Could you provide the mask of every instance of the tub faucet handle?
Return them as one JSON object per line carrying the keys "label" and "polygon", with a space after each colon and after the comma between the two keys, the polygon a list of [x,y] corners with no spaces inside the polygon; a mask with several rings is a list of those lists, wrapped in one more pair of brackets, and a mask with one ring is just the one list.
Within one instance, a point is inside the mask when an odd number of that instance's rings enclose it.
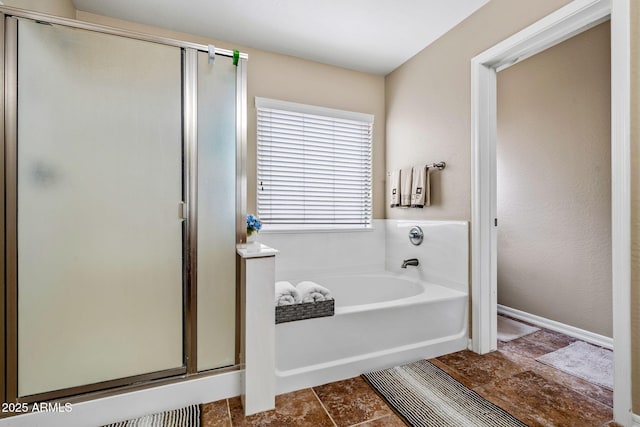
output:
{"label": "tub faucet handle", "polygon": [[411,258],[413,259],[407,259],[403,261],[401,268],[405,268],[408,266],[418,266],[419,264],[419,260],[415,258]]}
{"label": "tub faucet handle", "polygon": [[409,235],[409,239],[412,244],[416,246],[420,245],[423,242],[424,238],[424,233],[421,227],[417,226],[415,226],[410,229]]}

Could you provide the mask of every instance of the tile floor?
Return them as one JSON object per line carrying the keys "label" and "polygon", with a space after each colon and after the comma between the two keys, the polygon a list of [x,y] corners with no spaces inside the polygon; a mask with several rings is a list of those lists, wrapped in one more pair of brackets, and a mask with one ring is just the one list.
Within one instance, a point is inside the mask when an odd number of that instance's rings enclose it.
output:
{"label": "tile floor", "polygon": [[[498,351],[481,356],[467,350],[430,360],[450,375],[488,400],[506,410],[532,427],[573,426],[588,427],[616,426],[612,421],[612,403],[613,395],[611,391],[537,362],[535,358],[568,345],[576,339],[545,329],[506,343],[499,342]],[[349,379],[277,396],[275,410],[244,417],[239,397],[202,405],[202,427],[353,427],[400,427],[406,425],[361,377]]]}

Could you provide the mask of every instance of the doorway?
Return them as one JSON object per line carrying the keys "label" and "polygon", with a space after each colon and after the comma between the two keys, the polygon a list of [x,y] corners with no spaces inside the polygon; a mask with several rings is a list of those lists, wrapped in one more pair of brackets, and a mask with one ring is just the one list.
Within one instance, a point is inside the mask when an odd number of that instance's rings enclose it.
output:
{"label": "doorway", "polygon": [[472,112],[472,205],[471,267],[472,287],[472,350],[482,354],[496,349],[497,288],[496,229],[496,76],[497,72],[599,24],[611,17],[612,45],[612,134],[611,143],[612,165],[612,272],[616,392],[614,396],[614,413],[616,421],[629,425],[631,410],[631,382],[629,374],[631,368],[630,309],[628,303],[630,292],[630,179],[629,95],[630,91],[629,68],[629,2],[625,0],[614,1],[614,7],[607,1],[575,1],[473,58],[471,62]]}
{"label": "doorway", "polygon": [[497,274],[498,312],[568,334],[601,345],[612,344],[611,225],[611,174],[610,25],[607,21],[499,72],[497,76]]}

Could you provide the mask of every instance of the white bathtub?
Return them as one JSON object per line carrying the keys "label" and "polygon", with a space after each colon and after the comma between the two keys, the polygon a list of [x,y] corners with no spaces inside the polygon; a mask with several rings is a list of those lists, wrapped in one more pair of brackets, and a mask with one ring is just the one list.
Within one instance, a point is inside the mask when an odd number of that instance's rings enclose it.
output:
{"label": "white bathtub", "polygon": [[371,370],[381,369],[421,358],[428,358],[465,349],[468,341],[468,298],[466,293],[436,284],[428,283],[396,273],[382,272],[375,274],[307,277],[331,290],[336,302],[335,316],[280,324],[276,328],[276,360],[277,392],[282,393],[355,376]]}

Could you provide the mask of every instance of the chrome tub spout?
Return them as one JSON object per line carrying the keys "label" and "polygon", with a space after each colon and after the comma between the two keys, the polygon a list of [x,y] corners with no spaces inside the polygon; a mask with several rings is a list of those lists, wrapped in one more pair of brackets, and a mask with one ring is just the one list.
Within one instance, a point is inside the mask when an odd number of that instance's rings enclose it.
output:
{"label": "chrome tub spout", "polygon": [[414,258],[412,259],[408,259],[403,261],[401,268],[405,268],[408,266],[418,266],[419,264],[419,263],[418,259]]}

